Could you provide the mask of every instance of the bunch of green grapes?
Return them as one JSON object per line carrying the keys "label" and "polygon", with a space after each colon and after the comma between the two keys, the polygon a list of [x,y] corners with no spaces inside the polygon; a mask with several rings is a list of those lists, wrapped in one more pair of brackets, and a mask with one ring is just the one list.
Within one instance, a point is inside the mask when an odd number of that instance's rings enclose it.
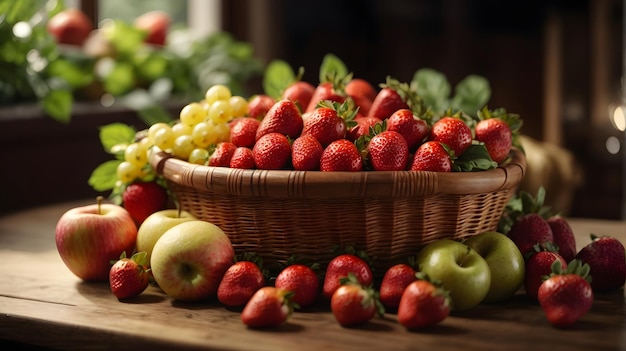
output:
{"label": "bunch of green grapes", "polygon": [[232,119],[246,115],[248,102],[244,97],[232,95],[231,91],[226,85],[214,85],[208,89],[203,100],[189,103],[181,109],[178,120],[174,124],[162,123],[156,123],[150,126],[146,136],[126,147],[124,161],[120,163],[117,169],[117,178],[126,185],[138,179],[144,179],[151,176],[154,172],[148,163],[149,153],[156,147],[179,158],[195,164],[207,164],[212,147],[218,143],[229,139],[230,132],[229,123]]}

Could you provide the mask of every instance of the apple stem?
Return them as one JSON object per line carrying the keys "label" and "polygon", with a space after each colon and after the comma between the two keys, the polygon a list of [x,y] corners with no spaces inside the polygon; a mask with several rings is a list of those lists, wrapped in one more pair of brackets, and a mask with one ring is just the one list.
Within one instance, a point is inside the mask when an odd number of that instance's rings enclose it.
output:
{"label": "apple stem", "polygon": [[181,214],[182,210],[180,206],[178,208],[178,215],[177,213],[179,219],[181,216]]}
{"label": "apple stem", "polygon": [[97,196],[98,213],[100,216],[101,212],[101,207],[103,199],[103,197],[101,196]]}

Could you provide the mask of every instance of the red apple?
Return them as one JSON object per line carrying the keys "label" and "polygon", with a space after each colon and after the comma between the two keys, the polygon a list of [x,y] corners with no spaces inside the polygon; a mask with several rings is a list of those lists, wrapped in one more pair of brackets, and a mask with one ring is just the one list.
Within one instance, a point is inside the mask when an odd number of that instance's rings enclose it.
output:
{"label": "red apple", "polygon": [[87,16],[81,11],[75,8],[69,8],[58,13],[52,17],[50,19],[47,24],[47,29],[49,33],[53,35],[58,43],[72,45],[81,46],[85,41],[93,29],[93,25]]}
{"label": "red apple", "polygon": [[166,13],[162,11],[151,11],[143,14],[136,18],[134,22],[135,28],[147,31],[147,36],[144,40],[144,42],[155,45],[163,46],[165,44],[169,27],[171,20],[170,16]]}
{"label": "red apple", "polygon": [[78,277],[87,281],[104,281],[108,280],[111,262],[118,260],[123,251],[129,256],[134,251],[137,232],[137,228],[129,213],[121,206],[109,203],[103,204],[99,203],[73,208],[67,211],[62,215],[57,223],[55,237],[57,249],[61,258],[67,267]]}

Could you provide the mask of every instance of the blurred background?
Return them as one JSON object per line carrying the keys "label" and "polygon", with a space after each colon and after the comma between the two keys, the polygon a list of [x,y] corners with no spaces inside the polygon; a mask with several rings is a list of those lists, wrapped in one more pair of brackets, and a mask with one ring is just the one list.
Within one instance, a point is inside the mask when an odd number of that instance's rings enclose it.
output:
{"label": "blurred background", "polygon": [[[274,59],[286,60],[294,69],[305,68],[304,80],[315,84],[318,80],[318,69],[325,54],[332,53],[341,58],[354,75],[377,85],[389,76],[408,82],[418,68],[433,68],[445,74],[453,85],[472,73],[483,76],[491,83],[490,108],[503,107],[522,116],[525,147],[533,152],[529,157],[529,175],[523,187],[533,194],[539,186],[546,186],[548,203],[569,216],[614,219],[624,218],[624,131],[626,124],[621,108],[623,101],[622,87],[624,40],[624,5],[622,0],[532,0],[528,1],[464,0],[219,0],[143,1],[121,0],[66,0],[64,6],[78,8],[88,16],[94,27],[102,26],[104,19],[114,19],[130,23],[146,12],[162,9],[171,19],[166,46],[174,47],[220,33],[228,33],[233,49],[239,44],[249,45],[251,57],[239,54],[237,62],[231,57],[225,61],[238,64],[228,69],[214,62],[201,82],[187,81],[200,91],[208,84],[223,81],[236,84],[241,94],[248,96],[262,92],[262,68]],[[60,123],[49,118],[40,126],[35,124],[37,111],[4,101],[0,108],[0,122],[10,121],[9,127],[0,129],[0,155],[3,165],[0,213],[38,204],[96,195],[86,182],[93,168],[107,158],[98,142],[97,126],[118,120],[141,127],[145,121],[137,111],[100,99],[93,103],[75,102],[70,123]],[[163,105],[174,115],[182,104],[170,97]],[[52,141],[51,134],[62,137],[61,141]],[[221,55],[206,49],[204,55]],[[16,167],[21,163],[36,167]],[[163,75],[173,73],[171,66]],[[45,7],[55,1],[43,1]],[[175,29],[185,30],[174,36]]]}

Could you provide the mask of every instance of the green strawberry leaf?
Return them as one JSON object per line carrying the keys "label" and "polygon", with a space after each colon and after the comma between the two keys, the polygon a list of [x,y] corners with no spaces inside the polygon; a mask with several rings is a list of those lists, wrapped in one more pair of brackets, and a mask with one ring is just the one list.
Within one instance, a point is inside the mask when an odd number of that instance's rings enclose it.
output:
{"label": "green strawberry leaf", "polygon": [[463,172],[474,171],[481,171],[496,168],[499,164],[492,160],[485,146],[482,144],[473,144],[460,155],[458,156],[453,165],[453,171],[459,171]]}
{"label": "green strawberry leaf", "polygon": [[337,77],[344,77],[348,75],[348,71],[347,67],[340,58],[333,54],[329,53],[324,56],[322,63],[320,67],[319,76],[319,83],[331,81]]}
{"label": "green strawberry leaf", "polygon": [[456,85],[455,90],[455,95],[452,99],[451,106],[459,109],[472,116],[476,116],[477,112],[488,102],[491,96],[491,90],[490,85],[487,79],[481,76],[475,75],[469,75]]}
{"label": "green strawberry leaf", "polygon": [[280,60],[272,60],[267,67],[263,79],[263,87],[265,94],[275,99],[279,99],[285,89],[296,80],[296,76],[291,66],[287,62]]}
{"label": "green strawberry leaf", "polygon": [[418,95],[422,98],[425,105],[430,107],[433,112],[437,114],[442,114],[449,106],[449,96],[451,91],[451,87],[445,75],[438,71],[428,68],[424,68],[416,71],[410,84],[416,90]]}
{"label": "green strawberry leaf", "polygon": [[95,191],[102,192],[110,190],[114,188],[118,179],[116,171],[118,166],[122,161],[120,160],[109,160],[101,164],[94,169],[89,179],[88,178],[88,183]]}

